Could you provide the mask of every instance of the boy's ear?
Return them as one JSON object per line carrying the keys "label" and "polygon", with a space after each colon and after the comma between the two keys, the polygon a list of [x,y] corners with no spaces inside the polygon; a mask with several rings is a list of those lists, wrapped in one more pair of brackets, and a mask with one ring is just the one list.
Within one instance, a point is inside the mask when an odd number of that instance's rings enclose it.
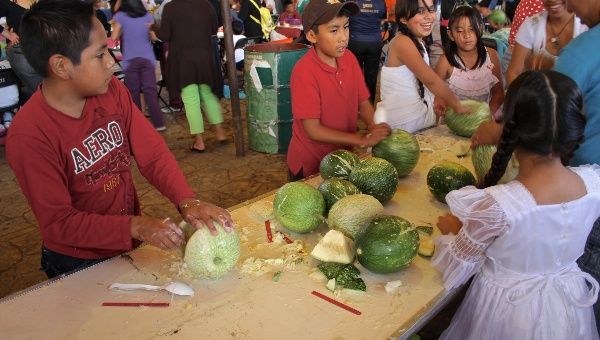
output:
{"label": "boy's ear", "polygon": [[73,65],[70,59],[60,54],[54,54],[49,58],[48,65],[48,70],[62,79],[66,80],[70,78],[71,70]]}
{"label": "boy's ear", "polygon": [[400,18],[400,22],[404,24],[405,25],[407,25],[407,20],[404,18]]}
{"label": "boy's ear", "polygon": [[311,28],[306,34],[306,36],[307,40],[311,42],[313,44],[315,44],[317,39],[317,35]]}

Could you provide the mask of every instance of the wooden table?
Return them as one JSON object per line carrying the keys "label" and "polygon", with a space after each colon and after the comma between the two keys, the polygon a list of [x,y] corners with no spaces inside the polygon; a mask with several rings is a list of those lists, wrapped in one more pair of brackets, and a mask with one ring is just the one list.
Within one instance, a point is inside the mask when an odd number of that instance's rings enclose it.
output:
{"label": "wooden table", "polygon": [[[180,253],[168,253],[151,246],[143,246],[130,253],[139,271],[124,257],[117,257],[87,269],[53,281],[48,281],[0,301],[0,320],[1,338],[12,339],[152,339],[168,336],[178,339],[380,339],[392,337],[406,338],[442,307],[451,295],[444,290],[440,273],[430,266],[429,259],[418,256],[409,267],[396,274],[375,275],[357,264],[368,287],[365,294],[334,294],[325,289],[325,285],[310,276],[318,262],[307,255],[322,234],[327,231],[326,225],[309,235],[288,234],[290,238],[303,242],[292,244],[267,242],[261,208],[268,206],[273,197],[272,193],[231,208],[242,243],[242,256],[236,268],[220,281],[208,281],[191,278],[182,268]],[[418,225],[433,224],[447,208],[433,199],[425,183],[427,171],[438,160],[452,160],[472,168],[469,158],[458,159],[448,148],[459,140],[466,145],[466,140],[450,135],[445,128],[437,127],[418,135],[422,149],[418,166],[408,177],[401,180],[395,197],[385,208],[387,213],[401,216]],[[163,284],[172,280],[184,281],[195,289],[194,297],[171,296],[165,292],[112,292],[106,288],[114,282],[131,283]],[[103,307],[102,302],[169,302],[170,307]],[[360,311],[362,315],[356,315],[312,295],[313,290],[336,299]],[[385,282],[399,280],[404,282],[397,295],[387,294],[384,289]],[[318,185],[322,179],[317,177],[307,180],[312,185]],[[251,272],[249,263],[262,270]],[[281,272],[278,281],[273,279],[276,272]]]}

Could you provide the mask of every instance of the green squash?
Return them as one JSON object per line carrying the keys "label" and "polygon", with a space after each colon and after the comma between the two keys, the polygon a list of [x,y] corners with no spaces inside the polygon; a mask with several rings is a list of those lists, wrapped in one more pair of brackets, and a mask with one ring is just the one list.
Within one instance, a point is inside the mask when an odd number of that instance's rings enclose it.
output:
{"label": "green squash", "polygon": [[451,131],[457,135],[470,138],[483,122],[491,121],[491,117],[489,105],[486,103],[474,100],[464,100],[460,102],[464,106],[471,108],[471,114],[458,114],[454,112],[452,108],[448,108],[445,115],[445,123]]}
{"label": "green squash", "polygon": [[471,172],[465,167],[454,162],[444,161],[433,166],[429,171],[427,175],[427,184],[431,192],[437,200],[443,203],[446,203],[446,195],[451,191],[456,190],[469,185],[475,185],[475,178]]}
{"label": "green squash", "polygon": [[361,193],[359,189],[353,184],[349,181],[337,178],[330,178],[322,182],[318,189],[322,194],[325,200],[326,204],[326,211],[328,212],[335,203],[340,199],[349,195],[357,194]]}
{"label": "green squash", "polygon": [[322,195],[318,190],[307,184],[302,182],[292,182],[284,185],[277,191],[273,203],[274,213],[277,220],[280,223],[286,228],[294,232],[303,233],[307,233],[312,231],[317,228],[324,219],[325,205],[325,201]]}
{"label": "green squash", "polygon": [[418,142],[414,135],[404,130],[395,130],[392,134],[381,141],[372,148],[372,154],[377,157],[382,158],[393,164],[397,171],[399,177],[407,176],[415,167],[419,159],[420,154],[420,150]]}
{"label": "green squash", "polygon": [[320,174],[323,179],[336,178],[347,179],[354,166],[359,163],[360,160],[356,154],[348,150],[340,149],[329,153],[320,161]]}
{"label": "green squash", "polygon": [[359,262],[367,269],[375,273],[391,273],[396,272],[409,265],[416,256],[419,246],[419,235],[412,223],[398,216],[382,216],[373,220],[359,239],[357,245],[357,257]]}
{"label": "green squash", "polygon": [[390,200],[394,195],[396,191],[398,183],[398,173],[395,167],[389,162],[381,158],[376,157],[372,157],[362,161],[354,167],[349,177],[350,182],[356,185],[361,192],[373,196],[383,204]]}

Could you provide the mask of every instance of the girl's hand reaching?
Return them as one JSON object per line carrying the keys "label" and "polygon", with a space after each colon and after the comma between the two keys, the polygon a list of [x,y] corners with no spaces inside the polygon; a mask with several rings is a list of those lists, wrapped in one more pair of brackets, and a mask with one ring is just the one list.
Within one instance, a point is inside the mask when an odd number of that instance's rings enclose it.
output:
{"label": "girl's hand reaching", "polygon": [[457,235],[462,227],[462,222],[455,216],[449,213],[438,217],[438,221],[437,226],[440,230],[443,235],[446,235],[450,233]]}
{"label": "girl's hand reaching", "polygon": [[435,97],[434,102],[434,112],[436,115],[436,122],[439,124],[444,116],[445,116],[446,108],[446,104],[444,100],[438,97]]}

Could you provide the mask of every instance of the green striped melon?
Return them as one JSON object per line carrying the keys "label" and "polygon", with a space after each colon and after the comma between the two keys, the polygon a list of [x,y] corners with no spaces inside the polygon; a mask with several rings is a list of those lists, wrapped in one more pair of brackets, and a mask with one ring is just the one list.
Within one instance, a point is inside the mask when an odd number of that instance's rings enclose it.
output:
{"label": "green striped melon", "polygon": [[348,150],[340,149],[329,153],[320,161],[320,174],[323,179],[336,178],[347,179],[353,167],[360,162],[356,154]]}
{"label": "green striped melon", "polygon": [[399,177],[407,176],[414,168],[419,160],[420,150],[418,142],[414,135],[404,130],[394,130],[392,134],[381,141],[372,148],[372,153],[374,156],[382,158],[388,161],[394,165],[398,173]]}
{"label": "green striped melon", "polygon": [[300,233],[307,233],[312,231],[318,227],[323,220],[323,216],[325,211],[325,201],[321,193],[315,188],[303,182],[292,182],[284,185],[277,191],[273,203],[274,213],[277,220],[280,223],[286,228],[292,231]]}
{"label": "green striped melon", "polygon": [[427,184],[431,192],[437,200],[443,203],[447,203],[445,197],[450,191],[457,190],[465,186],[471,185],[475,185],[475,178],[471,172],[465,167],[457,163],[448,161],[444,161],[433,166],[429,171],[427,175]]}
{"label": "green striped melon", "polygon": [[484,102],[473,100],[461,100],[462,105],[470,108],[471,112],[468,114],[456,114],[453,109],[449,107],[448,108],[445,115],[445,123],[451,131],[457,135],[470,138],[483,122],[491,121],[490,109],[488,104]]}
{"label": "green striped melon", "polygon": [[340,199],[349,195],[357,194],[361,193],[359,189],[353,184],[349,181],[337,178],[329,178],[322,182],[318,189],[322,194],[325,200],[326,204],[326,211],[329,211],[334,204]]}
{"label": "green striped melon", "polygon": [[396,191],[398,183],[398,173],[395,167],[389,162],[381,158],[376,157],[372,157],[362,161],[353,168],[348,180],[355,184],[362,193],[370,195],[378,199],[383,204],[389,201],[394,195]]}
{"label": "green striped melon", "polygon": [[[496,146],[490,145],[479,145],[473,150],[471,158],[477,178],[478,182],[482,183],[491,166],[493,157],[496,152]],[[504,174],[501,178],[498,183],[501,184],[507,183],[516,178],[519,170],[519,166],[515,156],[513,155],[509,161]]]}
{"label": "green striped melon", "polygon": [[381,216],[373,220],[359,239],[357,243],[357,257],[359,262],[367,269],[375,273],[391,273],[396,272],[410,264],[416,256],[419,246],[419,236],[413,224],[403,218],[396,216]]}
{"label": "green striped melon", "polygon": [[[240,257],[241,251],[239,238],[235,230],[227,233],[219,223],[214,223],[218,233],[217,235],[212,235],[207,227],[205,227],[195,230],[187,242],[185,248],[184,261],[188,269],[196,276],[203,279],[217,279],[222,277],[234,267]],[[187,226],[183,230],[195,229],[195,228]]]}

